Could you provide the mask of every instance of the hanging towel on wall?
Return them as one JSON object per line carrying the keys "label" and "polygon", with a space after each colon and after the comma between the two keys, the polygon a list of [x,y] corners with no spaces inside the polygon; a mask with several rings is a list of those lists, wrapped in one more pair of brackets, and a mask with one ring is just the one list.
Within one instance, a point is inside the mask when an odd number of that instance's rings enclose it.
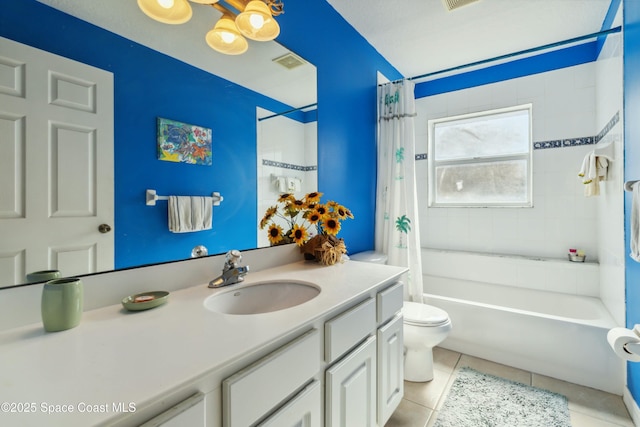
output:
{"label": "hanging towel on wall", "polygon": [[605,155],[596,154],[594,150],[585,155],[580,171],[578,174],[582,179],[584,186],[584,195],[587,197],[592,196],[596,196],[600,194],[599,182],[607,180],[608,165],[612,159]]}
{"label": "hanging towel on wall", "polygon": [[631,228],[630,245],[630,257],[640,263],[640,182],[635,182],[632,187],[632,203],[630,224]]}
{"label": "hanging towel on wall", "polygon": [[182,196],[169,196],[168,205],[168,213],[169,231],[176,233],[180,233],[207,230],[212,228],[212,197]]}

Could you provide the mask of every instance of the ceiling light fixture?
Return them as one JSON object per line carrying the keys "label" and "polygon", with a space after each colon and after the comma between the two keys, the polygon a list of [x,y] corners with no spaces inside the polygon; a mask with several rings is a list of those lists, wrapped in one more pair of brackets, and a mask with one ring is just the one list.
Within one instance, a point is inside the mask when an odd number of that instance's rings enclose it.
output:
{"label": "ceiling light fixture", "polygon": [[[189,0],[194,3],[209,5],[220,11],[222,15],[213,28],[206,34],[205,39],[208,45],[213,49],[224,54],[235,55],[244,53],[248,48],[248,43],[245,37],[256,41],[269,41],[274,39],[280,34],[280,28],[274,17],[284,13],[282,0],[225,0],[223,4],[220,0]],[[139,8],[149,17],[157,21],[168,24],[181,24],[189,21],[192,16],[192,9],[188,0],[137,0]]]}

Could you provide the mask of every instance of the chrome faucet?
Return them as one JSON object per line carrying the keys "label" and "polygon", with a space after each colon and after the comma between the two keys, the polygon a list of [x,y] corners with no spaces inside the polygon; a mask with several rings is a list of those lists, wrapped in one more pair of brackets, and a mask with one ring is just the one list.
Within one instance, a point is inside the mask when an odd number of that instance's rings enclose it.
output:
{"label": "chrome faucet", "polygon": [[238,266],[242,258],[240,251],[236,250],[230,250],[225,257],[225,263],[223,268],[222,275],[210,281],[208,287],[211,288],[216,288],[231,285],[243,281],[245,276],[249,271],[249,266]]}

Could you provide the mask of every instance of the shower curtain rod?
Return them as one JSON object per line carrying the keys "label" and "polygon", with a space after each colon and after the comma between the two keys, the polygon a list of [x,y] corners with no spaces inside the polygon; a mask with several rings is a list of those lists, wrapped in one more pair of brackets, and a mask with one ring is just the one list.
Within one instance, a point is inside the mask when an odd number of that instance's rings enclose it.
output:
{"label": "shower curtain rod", "polygon": [[[513,53],[497,56],[492,58],[474,62],[437,71],[407,78],[407,80],[416,80],[436,75],[484,64],[522,55],[552,48],[592,38],[620,32],[621,30],[621,25],[607,30],[603,30],[598,32],[561,41],[520,51]],[[392,82],[394,83],[403,81],[405,79],[400,79]]]}
{"label": "shower curtain rod", "polygon": [[317,103],[312,103],[314,104],[311,104],[296,108],[282,112],[273,114],[272,115],[257,119],[259,120],[257,121],[261,121],[276,117],[283,115],[289,114],[294,112],[306,109],[306,108],[315,107],[317,106]]}

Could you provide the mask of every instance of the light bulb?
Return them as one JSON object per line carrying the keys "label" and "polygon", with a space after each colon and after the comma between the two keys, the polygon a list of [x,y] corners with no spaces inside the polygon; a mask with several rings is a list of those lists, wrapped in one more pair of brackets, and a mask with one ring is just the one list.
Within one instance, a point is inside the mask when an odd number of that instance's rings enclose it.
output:
{"label": "light bulb", "polygon": [[157,0],[157,3],[162,7],[166,9],[169,9],[174,6],[174,0]]}
{"label": "light bulb", "polygon": [[265,21],[263,16],[259,14],[253,14],[252,13],[249,19],[251,26],[256,29],[261,29],[263,26]]}
{"label": "light bulb", "polygon": [[220,36],[223,41],[224,42],[230,44],[234,42],[237,37],[236,35],[230,32],[224,31],[220,33]]}

